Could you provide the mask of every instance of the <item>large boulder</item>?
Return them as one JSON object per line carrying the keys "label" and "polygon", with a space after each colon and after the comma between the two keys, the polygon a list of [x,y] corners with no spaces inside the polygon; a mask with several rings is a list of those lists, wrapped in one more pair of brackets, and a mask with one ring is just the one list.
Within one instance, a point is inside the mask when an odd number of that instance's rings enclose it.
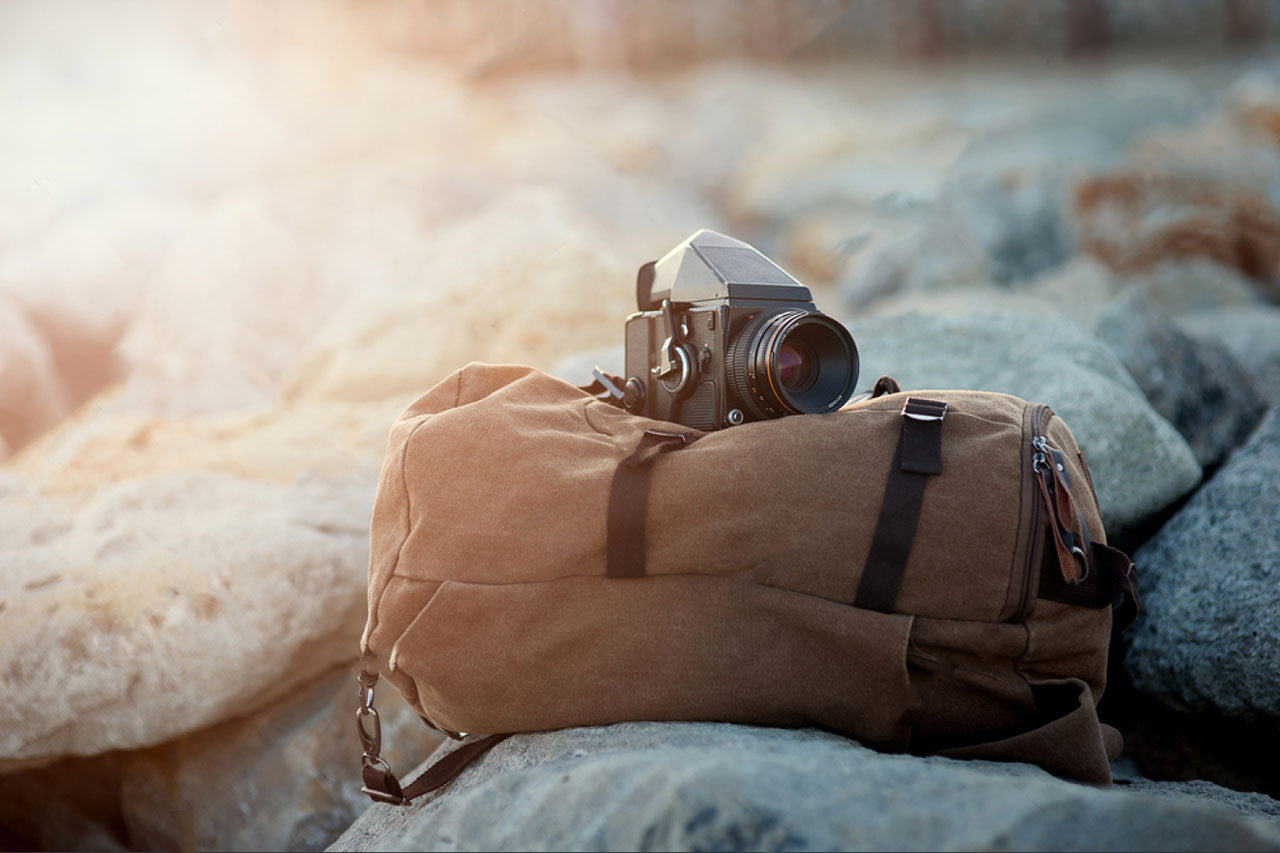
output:
{"label": "large boulder", "polygon": [[849,324],[862,358],[861,387],[868,387],[880,374],[892,374],[904,388],[961,388],[1005,392],[1034,402],[1047,403],[1067,422],[1088,459],[1109,536],[1121,538],[1194,488],[1202,471],[1186,442],[1164,418],[1154,411],[1119,360],[1105,346],[1054,311],[990,309],[942,316],[912,312],[862,319]]}
{"label": "large boulder", "polygon": [[0,678],[10,699],[0,710],[0,768],[9,769],[80,755],[151,745],[250,711],[354,657],[363,617],[369,521],[385,429],[394,413],[376,405],[364,412],[312,405],[267,417],[195,421],[139,420],[102,417],[66,424],[13,464],[0,481],[0,584],[5,642],[0,645]]}
{"label": "large boulder", "polygon": [[1095,177],[1081,182],[1076,191],[1075,210],[1082,248],[1119,272],[1140,271],[1170,259],[1203,258],[1240,270],[1273,300],[1280,300],[1280,220],[1264,194],[1196,176],[1177,174],[1151,174],[1142,170]]}
{"label": "large boulder", "polygon": [[563,192],[546,186],[531,186],[512,191],[497,202],[433,235],[427,249],[430,260],[419,272],[425,285],[370,295],[355,294],[303,350],[284,394],[290,398],[365,401],[423,392],[461,365],[473,361],[549,366],[557,359],[578,350],[622,340],[625,316],[635,310],[635,271],[646,261],[656,259],[695,230],[697,217],[687,209],[664,224],[636,228],[629,236],[603,225]]}
{"label": "large boulder", "polygon": [[[120,762],[120,805],[130,849],[175,850],[321,850],[334,841],[370,804],[360,790],[360,759],[355,720],[358,690],[352,670],[346,668],[304,686],[257,713],[234,719],[151,749],[123,756]],[[393,767],[412,766],[438,746],[445,736],[428,728],[398,696],[379,697],[384,757]]]}
{"label": "large boulder", "polygon": [[1213,466],[1242,441],[1266,410],[1264,399],[1253,387],[1253,379],[1221,343],[1190,337],[1162,312],[1150,305],[1139,291],[1130,289],[1122,293],[1101,316],[1094,334],[1116,354],[1157,411],[1173,425],[1189,443],[1201,467]]}
{"label": "large boulder", "polygon": [[403,808],[379,805],[369,808],[329,850],[451,849],[594,850],[706,849],[715,850],[1031,849],[1040,850],[1141,849],[1196,850],[1268,850],[1280,845],[1280,803],[1270,809],[1244,794],[1255,814],[1195,796],[1158,797],[1122,789],[1102,790],[1057,779],[1031,766],[882,754],[835,735],[816,731],[760,728],[710,723],[632,723],[519,736],[505,741],[439,795]]}
{"label": "large boulder", "polygon": [[1151,308],[1179,321],[1202,313],[1231,308],[1244,311],[1268,307],[1262,297],[1238,271],[1214,262],[1201,259],[1164,263],[1143,272],[1123,275],[1112,272],[1098,261],[1086,255],[1078,255],[1070,261],[1028,283],[1026,291],[1052,304],[1087,330],[1094,329],[1103,314],[1121,291],[1136,291]]}
{"label": "large boulder", "polygon": [[1238,306],[1225,306],[1189,314],[1179,319],[1179,323],[1184,330],[1199,339],[1213,341],[1227,348],[1242,366],[1249,371],[1260,394],[1272,405],[1280,405],[1280,308],[1266,305],[1242,305]]}
{"label": "large boulder", "polygon": [[0,292],[0,462],[8,457],[12,451],[22,447],[66,415],[69,408],[65,387],[56,370],[54,354],[47,340],[32,323],[28,315],[19,304]]}
{"label": "large boulder", "polygon": [[1129,633],[1128,669],[1135,686],[1180,708],[1280,717],[1280,544],[1275,535],[1276,518],[1280,518],[1280,408],[1273,408],[1247,442],[1135,556],[1142,588],[1142,616]]}
{"label": "large boulder", "polygon": [[[360,791],[360,758],[355,731],[356,683],[349,666],[302,685],[264,708],[151,748],[63,760],[49,766],[0,775],[0,822],[11,849],[75,850],[319,850],[333,842],[369,804]],[[395,767],[417,763],[443,740],[443,735],[427,728],[404,702],[379,696],[385,757]]]}

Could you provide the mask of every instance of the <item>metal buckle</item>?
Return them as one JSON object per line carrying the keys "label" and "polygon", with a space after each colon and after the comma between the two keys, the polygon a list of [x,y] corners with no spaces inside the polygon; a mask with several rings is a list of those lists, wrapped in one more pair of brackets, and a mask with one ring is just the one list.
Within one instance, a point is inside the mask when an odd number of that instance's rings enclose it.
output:
{"label": "metal buckle", "polygon": [[1080,547],[1073,545],[1069,550],[1077,569],[1076,576],[1073,583],[1079,585],[1089,578],[1089,565],[1085,553]]}
{"label": "metal buckle", "polygon": [[403,796],[396,797],[396,796],[365,786],[361,788],[361,792],[377,802],[393,805],[405,805],[405,800]]}
{"label": "metal buckle", "polygon": [[381,727],[379,715],[373,705],[375,688],[378,678],[376,674],[361,670],[357,677],[360,687],[360,704],[356,712],[357,730],[362,749],[361,761],[363,786],[361,791],[375,801],[395,805],[403,805],[408,802],[403,795],[399,782],[384,759],[380,756],[381,746]]}
{"label": "metal buckle", "polygon": [[948,407],[946,402],[926,399],[909,397],[905,402],[901,411],[901,416],[922,422],[934,422],[943,420]]}

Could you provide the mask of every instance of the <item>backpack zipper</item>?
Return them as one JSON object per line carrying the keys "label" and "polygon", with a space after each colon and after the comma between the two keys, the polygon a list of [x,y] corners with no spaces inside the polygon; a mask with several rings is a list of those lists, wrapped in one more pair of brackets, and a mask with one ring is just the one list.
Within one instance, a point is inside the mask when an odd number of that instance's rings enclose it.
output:
{"label": "backpack zipper", "polygon": [[[1048,463],[1047,443],[1044,434],[1044,426],[1052,412],[1047,405],[1038,404],[1032,407],[1030,431],[1032,436],[1029,446],[1032,468],[1029,482],[1022,485],[1025,490],[1029,490],[1030,509],[1027,521],[1029,541],[1022,566],[1022,585],[1017,606],[1013,614],[1007,621],[1016,623],[1025,620],[1031,608],[1033,586],[1039,578],[1035,569],[1044,547],[1044,536],[1047,526],[1044,516],[1044,505],[1034,478],[1041,477],[1041,466]],[[1024,500],[1029,497],[1024,490]]]}
{"label": "backpack zipper", "polygon": [[1083,520],[1071,494],[1064,454],[1048,442],[1041,429],[1036,427],[1032,438],[1033,458],[1033,476],[1038,479],[1040,503],[1047,514],[1046,525],[1051,536],[1059,571],[1068,583],[1080,583],[1088,575],[1088,562],[1083,547],[1088,538]]}

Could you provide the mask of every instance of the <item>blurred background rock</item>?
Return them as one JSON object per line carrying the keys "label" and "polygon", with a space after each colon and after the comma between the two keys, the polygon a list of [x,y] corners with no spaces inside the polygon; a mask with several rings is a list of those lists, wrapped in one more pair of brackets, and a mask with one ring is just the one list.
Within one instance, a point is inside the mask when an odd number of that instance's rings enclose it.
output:
{"label": "blurred background rock", "polygon": [[[1065,415],[1088,453],[1111,536],[1159,565],[1143,578],[1146,609],[1127,664],[1118,658],[1104,710],[1129,733],[1131,766],[1157,779],[1203,779],[1276,797],[1280,787],[1265,757],[1280,753],[1280,639],[1255,614],[1280,612],[1280,552],[1270,531],[1279,515],[1275,413],[1280,397],[1280,4],[1271,0],[865,2],[381,0],[376,2],[4,3],[0,8],[0,661],[0,846],[22,848],[322,849],[360,813],[350,670],[363,617],[369,511],[390,421],[417,395],[469,360],[528,362],[572,377],[616,355],[636,268],[704,226],[753,242],[814,288],[819,306],[851,324],[869,371],[895,372],[906,387],[947,384],[1004,390],[1048,402]],[[389,695],[379,697],[402,767],[439,741]]]}

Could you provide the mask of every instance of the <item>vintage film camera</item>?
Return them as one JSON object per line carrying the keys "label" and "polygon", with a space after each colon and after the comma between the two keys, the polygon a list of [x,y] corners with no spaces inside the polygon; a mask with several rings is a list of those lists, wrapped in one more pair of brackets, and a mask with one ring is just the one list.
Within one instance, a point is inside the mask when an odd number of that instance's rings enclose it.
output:
{"label": "vintage film camera", "polygon": [[625,376],[621,390],[626,410],[706,431],[791,414],[829,413],[841,407],[852,394],[860,369],[856,345],[845,327],[817,310],[809,290],[749,244],[708,230],[700,230],[658,261],[642,265],[637,277],[638,313],[628,316],[625,329]]}

